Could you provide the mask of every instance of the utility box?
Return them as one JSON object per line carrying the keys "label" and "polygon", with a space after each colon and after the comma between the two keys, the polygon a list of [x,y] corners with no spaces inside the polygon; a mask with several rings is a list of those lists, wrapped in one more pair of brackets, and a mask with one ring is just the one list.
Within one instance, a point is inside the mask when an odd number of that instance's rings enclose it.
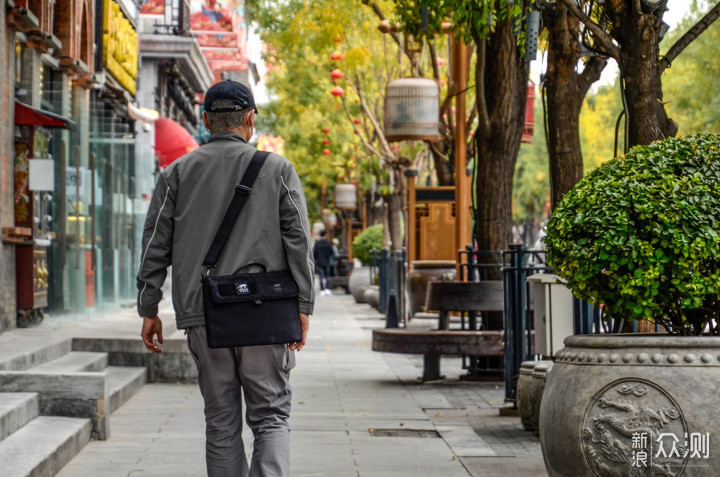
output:
{"label": "utility box", "polygon": [[535,345],[535,352],[544,356],[552,356],[564,347],[564,338],[574,334],[573,305],[573,295],[570,290],[557,275],[541,273],[529,276],[527,280],[531,285],[531,297],[534,313]]}

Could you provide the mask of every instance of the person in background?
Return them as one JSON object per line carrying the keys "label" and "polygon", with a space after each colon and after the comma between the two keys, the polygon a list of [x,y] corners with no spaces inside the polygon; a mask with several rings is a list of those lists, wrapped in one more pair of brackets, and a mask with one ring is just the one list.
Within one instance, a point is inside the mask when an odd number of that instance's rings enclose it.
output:
{"label": "person in background", "polygon": [[326,239],[326,230],[321,230],[319,233],[320,238],[316,241],[313,249],[313,253],[316,270],[320,279],[320,296],[327,296],[331,294],[328,285],[328,281],[330,274],[331,261],[334,257],[333,247],[329,240]]}
{"label": "person in background", "polygon": [[339,241],[337,238],[333,238],[331,242],[332,244],[333,255],[331,258],[330,269],[330,273],[331,277],[336,275],[335,268],[336,263],[339,256],[339,251],[338,249]]}

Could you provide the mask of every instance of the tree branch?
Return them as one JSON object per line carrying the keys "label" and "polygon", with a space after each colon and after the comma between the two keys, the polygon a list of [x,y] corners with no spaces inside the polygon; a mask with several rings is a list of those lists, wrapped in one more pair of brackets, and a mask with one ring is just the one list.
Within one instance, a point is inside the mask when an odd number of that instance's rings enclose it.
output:
{"label": "tree branch", "polygon": [[429,40],[428,45],[430,54],[433,71],[433,75],[436,81],[440,81],[440,77],[439,68],[437,61],[437,55],[435,47]]}
{"label": "tree branch", "polygon": [[[413,63],[413,57],[404,47],[400,38],[397,32],[391,30],[388,34],[391,36],[398,46],[408,58],[411,64],[411,70]],[[372,8],[375,13],[381,21],[386,20],[386,16],[384,14],[382,10],[376,2],[368,0],[360,0],[363,4]],[[417,75],[423,78],[424,74],[421,66],[418,61],[417,68]]]}
{"label": "tree branch", "polygon": [[[362,134],[358,134],[365,149],[371,154],[376,156],[381,159],[384,159],[384,157],[377,149],[373,147],[367,139]],[[357,126],[353,123],[353,119],[348,106],[344,94],[341,98],[346,115],[351,124],[355,127]]]}
{"label": "tree branch", "polygon": [[579,76],[579,85],[583,98],[592,85],[594,83],[600,79],[602,72],[606,66],[608,61],[607,58],[596,56],[589,59],[582,72]]}
{"label": "tree branch", "polygon": [[613,38],[599,25],[591,20],[577,5],[573,0],[558,0],[564,3],[571,12],[592,32],[595,38],[610,56],[617,60],[619,59],[619,49],[613,42]]}
{"label": "tree branch", "polygon": [[660,66],[661,70],[669,68],[674,60],[698,37],[713,23],[720,17],[720,2],[718,2],[712,9],[678,40],[676,42],[668,51],[664,57],[660,61]]}
{"label": "tree branch", "polygon": [[[478,36],[475,40],[477,47],[475,83],[476,105],[479,124],[477,129],[482,135],[482,137],[488,137],[491,132],[491,128],[486,99],[485,83],[484,79],[485,75],[487,41]],[[472,36],[476,36],[474,32]]]}
{"label": "tree branch", "polygon": [[388,158],[396,158],[386,139],[383,131],[375,116],[368,106],[360,88],[360,82],[359,77],[355,74],[355,81],[351,81],[350,83],[360,100],[361,107],[368,119],[371,123],[380,143]]}

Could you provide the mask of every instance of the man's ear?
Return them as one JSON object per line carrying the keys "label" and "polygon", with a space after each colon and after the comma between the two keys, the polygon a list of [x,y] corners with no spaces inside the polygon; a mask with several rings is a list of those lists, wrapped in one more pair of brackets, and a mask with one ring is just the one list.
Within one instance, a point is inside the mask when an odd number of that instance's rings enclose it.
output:
{"label": "man's ear", "polygon": [[206,128],[209,130],[210,128],[208,119],[207,114],[206,112],[203,112],[202,115],[203,122]]}
{"label": "man's ear", "polygon": [[252,130],[254,127],[254,113],[251,111],[246,117],[246,127],[249,129],[247,130]]}

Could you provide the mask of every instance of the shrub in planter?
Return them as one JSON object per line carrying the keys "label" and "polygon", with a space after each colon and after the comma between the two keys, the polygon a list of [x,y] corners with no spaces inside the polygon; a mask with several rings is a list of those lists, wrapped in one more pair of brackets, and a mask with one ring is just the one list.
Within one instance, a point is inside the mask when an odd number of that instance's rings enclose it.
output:
{"label": "shrub in planter", "polygon": [[381,250],[383,243],[383,224],[379,224],[367,228],[356,237],[352,244],[353,256],[366,265],[370,264],[370,252],[374,249]]}
{"label": "shrub in planter", "polygon": [[626,156],[609,161],[587,175],[564,198],[549,221],[545,240],[549,263],[579,298],[604,305],[606,314],[632,320],[648,319],[664,325],[671,333],[684,335],[719,334],[711,320],[718,317],[720,304],[720,135],[698,135],[684,138],[673,138],[631,150]]}
{"label": "shrub in planter", "polygon": [[[720,136],[701,135],[677,139],[673,138],[631,150],[625,157],[614,159],[587,175],[567,194],[549,221],[546,239],[548,261],[578,297],[603,305],[607,314],[627,320],[647,319],[664,325],[671,334],[606,334],[567,337],[548,378],[540,412],[540,439],[546,466],[550,477],[603,477],[659,475],[715,477],[720,466],[720,454],[698,453],[698,444],[685,436],[704,436],[715,443],[720,433],[717,378],[720,374],[720,336],[678,336],[707,334],[718,335],[717,321],[720,301]],[[674,441],[683,450],[667,455],[660,451],[671,446]],[[647,463],[637,461],[638,452],[649,457]]]}

